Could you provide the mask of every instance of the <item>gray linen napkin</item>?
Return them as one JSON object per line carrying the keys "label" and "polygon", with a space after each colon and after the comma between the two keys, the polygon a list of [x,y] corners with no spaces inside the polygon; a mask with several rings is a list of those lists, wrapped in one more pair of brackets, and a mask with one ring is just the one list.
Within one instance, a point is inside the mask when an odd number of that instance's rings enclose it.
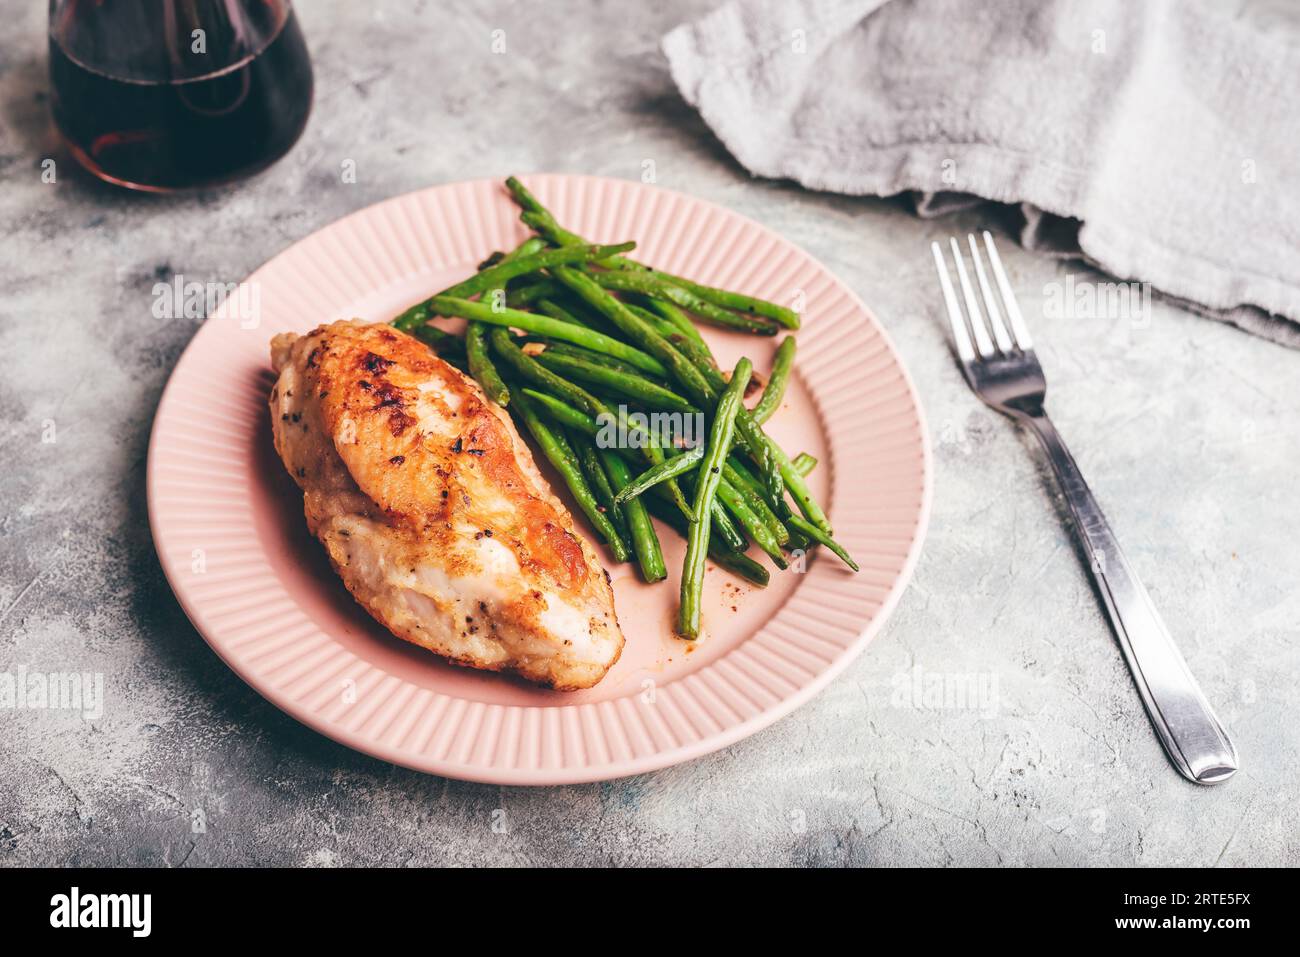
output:
{"label": "gray linen napkin", "polygon": [[1119,279],[1143,281],[1185,304],[1278,342],[1300,348],[1300,49],[1286,31],[1267,32],[1224,13],[1222,3],[1163,0],[889,0],[733,0],[700,21],[676,28],[662,42],[676,84],[739,162],[755,175],[793,179],[809,188],[859,195],[916,194],[918,213],[932,216],[981,199],[1014,205],[1022,212],[1021,239],[1027,247],[1083,258]]}

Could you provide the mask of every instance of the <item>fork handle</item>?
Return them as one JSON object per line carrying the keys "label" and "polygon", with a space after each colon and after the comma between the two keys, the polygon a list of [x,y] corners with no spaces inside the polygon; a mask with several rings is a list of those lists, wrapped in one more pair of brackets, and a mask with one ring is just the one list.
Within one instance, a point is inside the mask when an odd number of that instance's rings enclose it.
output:
{"label": "fork handle", "polygon": [[1070,452],[1045,412],[1021,417],[1043,444],[1073,517],[1075,533],[1089,559],[1088,565],[1129,668],[1152,723],[1170,759],[1186,778],[1201,785],[1223,782],[1237,770],[1238,760],[1235,748],[1192,675],[1147,592],[1123,554],[1112,531]]}

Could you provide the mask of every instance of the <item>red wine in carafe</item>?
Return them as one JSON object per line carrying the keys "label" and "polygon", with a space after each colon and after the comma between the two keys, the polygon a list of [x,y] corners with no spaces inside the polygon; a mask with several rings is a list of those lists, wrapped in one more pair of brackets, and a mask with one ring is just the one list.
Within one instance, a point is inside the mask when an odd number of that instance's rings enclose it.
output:
{"label": "red wine in carafe", "polygon": [[80,163],[105,180],[140,189],[166,191],[228,182],[264,169],[287,152],[301,134],[311,108],[313,81],[309,55],[290,4],[263,0],[66,0],[52,5],[49,50],[55,122]]}

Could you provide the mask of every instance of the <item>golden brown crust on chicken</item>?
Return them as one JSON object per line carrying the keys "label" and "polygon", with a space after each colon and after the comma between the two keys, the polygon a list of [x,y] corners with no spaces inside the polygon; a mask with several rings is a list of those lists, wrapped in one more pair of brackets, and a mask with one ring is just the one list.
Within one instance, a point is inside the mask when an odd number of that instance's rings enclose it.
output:
{"label": "golden brown crust on chicken", "polygon": [[474,382],[437,357],[419,341],[386,325],[338,322],[301,337],[280,336],[272,343],[273,361],[280,376],[271,398],[276,448],[303,490],[306,517],[352,594],[394,633],[468,667],[515,671],[532,680],[561,689],[584,688],[597,682],[618,657],[623,641],[614,613],[610,584],[592,549],[575,531],[571,517],[547,487],[507,414],[485,398]]}

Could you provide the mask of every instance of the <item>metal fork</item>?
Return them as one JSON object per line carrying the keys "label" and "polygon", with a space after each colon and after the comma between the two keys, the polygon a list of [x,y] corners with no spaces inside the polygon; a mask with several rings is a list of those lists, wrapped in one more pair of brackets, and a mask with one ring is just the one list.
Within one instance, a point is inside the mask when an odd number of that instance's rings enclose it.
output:
{"label": "metal fork", "polygon": [[1072,515],[1074,532],[1089,561],[1089,569],[1154,728],[1172,762],[1185,777],[1198,784],[1218,784],[1233,775],[1239,766],[1236,751],[1188,668],[1145,589],[1124,556],[1113,533],[1071,454],[1044,410],[1046,380],[991,235],[984,230],[983,238],[1002,305],[994,297],[975,236],[968,235],[969,251],[988,322],[987,328],[956,238],[949,240],[969,324],[963,315],[939,243],[931,245],[961,367],[969,384],[985,403],[1027,427],[1042,442]]}

